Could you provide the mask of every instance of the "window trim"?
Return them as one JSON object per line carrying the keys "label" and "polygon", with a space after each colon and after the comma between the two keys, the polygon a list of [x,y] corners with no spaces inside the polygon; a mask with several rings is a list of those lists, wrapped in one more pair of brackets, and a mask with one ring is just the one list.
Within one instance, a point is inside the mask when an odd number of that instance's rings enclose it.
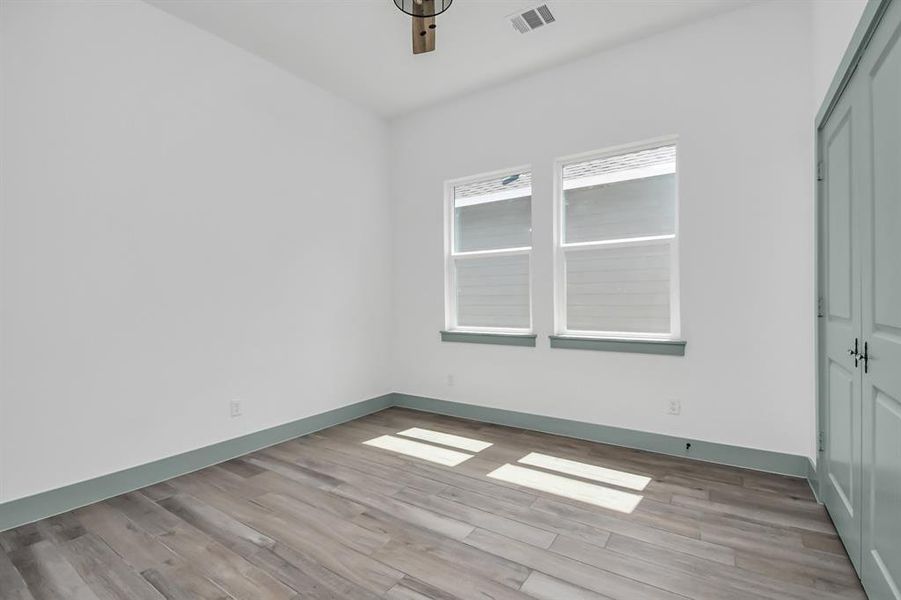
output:
{"label": "window trim", "polygon": [[[445,318],[445,327],[442,333],[442,340],[449,341],[444,334],[468,334],[514,336],[530,335],[534,334],[532,253],[534,245],[532,237],[532,223],[530,218],[530,246],[523,247],[460,252],[454,253],[455,225],[455,187],[462,185],[533,171],[531,165],[522,165],[517,167],[508,168],[450,180],[444,181],[444,270],[445,292],[444,304]],[[466,259],[490,256],[515,256],[524,255],[528,256],[529,271],[528,276],[529,328],[502,327],[458,326],[457,319],[456,276],[456,259]],[[530,210],[534,208],[533,185],[529,186]],[[458,337],[455,341],[464,341],[463,337]]]}
{"label": "window trim", "polygon": [[536,347],[537,334],[517,333],[479,332],[473,331],[449,331],[443,330],[440,333],[442,342],[457,342],[513,346]]}
{"label": "window trim", "polygon": [[685,340],[623,338],[605,337],[587,337],[567,335],[565,336],[549,336],[551,348],[606,351],[677,356],[684,356],[686,344]]}
{"label": "window trim", "polygon": [[[553,272],[554,304],[554,338],[578,338],[584,340],[681,341],[681,322],[679,256],[680,241],[679,154],[678,136],[672,135],[647,140],[642,142],[625,144],[594,151],[560,157],[554,160],[553,187]],[[575,163],[611,157],[668,145],[676,146],[676,194],[674,210],[674,231],[673,235],[649,236],[592,242],[577,242],[565,245],[565,210],[563,172],[564,167]],[[619,247],[648,243],[668,243],[670,248],[670,331],[666,333],[656,333],[572,330],[567,328],[566,252],[609,247]]]}

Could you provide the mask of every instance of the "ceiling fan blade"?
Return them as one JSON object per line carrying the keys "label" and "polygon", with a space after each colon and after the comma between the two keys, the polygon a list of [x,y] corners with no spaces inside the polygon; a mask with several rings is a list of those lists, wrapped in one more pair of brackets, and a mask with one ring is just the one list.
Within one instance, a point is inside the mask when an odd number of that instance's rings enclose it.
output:
{"label": "ceiling fan blade", "polygon": [[430,17],[412,17],[412,46],[414,55],[434,51],[436,46],[436,21],[434,16]]}

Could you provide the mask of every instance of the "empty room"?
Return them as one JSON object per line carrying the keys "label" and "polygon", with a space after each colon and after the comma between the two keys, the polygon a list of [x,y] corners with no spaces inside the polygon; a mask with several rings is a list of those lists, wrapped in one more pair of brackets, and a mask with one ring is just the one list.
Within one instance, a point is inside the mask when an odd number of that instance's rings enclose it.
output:
{"label": "empty room", "polygon": [[0,600],[513,600],[901,600],[901,0],[0,0]]}

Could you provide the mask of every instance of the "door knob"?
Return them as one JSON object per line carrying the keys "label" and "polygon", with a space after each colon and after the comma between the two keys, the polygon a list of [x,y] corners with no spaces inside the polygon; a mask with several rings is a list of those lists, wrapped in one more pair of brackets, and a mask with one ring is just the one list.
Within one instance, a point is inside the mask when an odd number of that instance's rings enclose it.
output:
{"label": "door knob", "polygon": [[854,347],[848,350],[849,356],[853,357],[854,361],[854,366],[857,367],[861,356],[859,352],[859,342],[857,338],[855,338],[854,343]]}

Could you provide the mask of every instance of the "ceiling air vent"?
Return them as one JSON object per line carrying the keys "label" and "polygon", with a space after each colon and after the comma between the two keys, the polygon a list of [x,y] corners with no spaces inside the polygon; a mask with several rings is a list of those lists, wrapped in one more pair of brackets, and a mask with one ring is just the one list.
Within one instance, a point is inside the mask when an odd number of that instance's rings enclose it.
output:
{"label": "ceiling air vent", "polygon": [[521,33],[527,33],[547,24],[555,22],[555,18],[546,4],[542,4],[538,6],[509,16],[510,21],[515,29]]}

